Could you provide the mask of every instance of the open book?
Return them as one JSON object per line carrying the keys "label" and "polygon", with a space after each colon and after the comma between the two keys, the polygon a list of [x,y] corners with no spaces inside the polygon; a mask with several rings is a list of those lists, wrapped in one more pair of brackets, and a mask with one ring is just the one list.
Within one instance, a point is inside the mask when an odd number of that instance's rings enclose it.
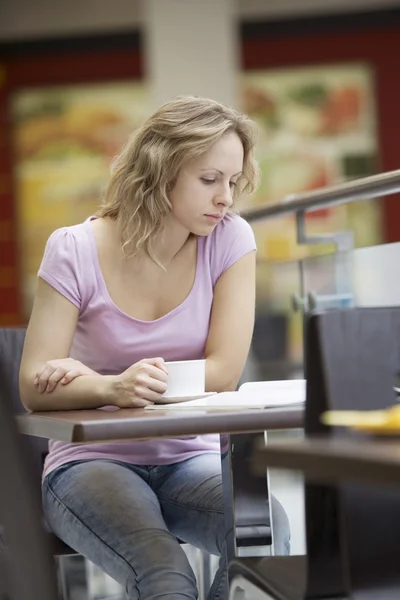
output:
{"label": "open book", "polygon": [[184,401],[179,401],[179,399],[174,399],[173,403],[165,404],[155,404],[147,406],[145,410],[182,410],[186,409],[199,410],[213,408],[220,410],[225,410],[274,408],[293,405],[301,404],[305,402],[306,390],[305,380],[299,380],[270,381],[258,382],[249,382],[241,385],[238,391],[232,392],[215,393],[202,398]]}

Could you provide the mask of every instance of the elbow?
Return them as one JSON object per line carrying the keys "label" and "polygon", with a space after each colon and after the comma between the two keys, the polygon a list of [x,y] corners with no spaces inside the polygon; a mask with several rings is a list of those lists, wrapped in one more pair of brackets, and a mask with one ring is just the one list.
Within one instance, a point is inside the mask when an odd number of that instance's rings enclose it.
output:
{"label": "elbow", "polygon": [[232,366],[225,363],[225,362],[216,360],[211,358],[206,358],[206,385],[207,391],[211,391],[219,393],[223,392],[236,391],[241,375],[241,373],[236,372],[236,369],[232,369]]}
{"label": "elbow", "polygon": [[26,411],[31,412],[41,410],[41,408],[38,404],[38,393],[35,388],[33,383],[33,379],[25,374],[20,372],[19,379],[19,393],[21,402]]}
{"label": "elbow", "polygon": [[217,393],[236,391],[241,376],[234,373],[225,372],[221,373],[218,378],[216,387],[219,389],[212,390],[219,392]]}
{"label": "elbow", "polygon": [[226,392],[236,391],[239,381],[240,377],[235,377],[235,376],[228,378],[222,382],[221,390],[217,390],[217,391]]}

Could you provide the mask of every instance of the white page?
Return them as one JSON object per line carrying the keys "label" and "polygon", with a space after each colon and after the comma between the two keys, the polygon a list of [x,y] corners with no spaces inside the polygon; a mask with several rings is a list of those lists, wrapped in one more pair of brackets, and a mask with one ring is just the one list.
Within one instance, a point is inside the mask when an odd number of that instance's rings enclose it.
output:
{"label": "white page", "polygon": [[175,410],[204,409],[213,408],[221,410],[240,409],[252,409],[273,408],[304,403],[306,391],[305,384],[305,380],[290,380],[287,381],[250,382],[244,384],[235,392],[224,392],[205,398],[169,404],[156,404],[145,407],[148,410]]}

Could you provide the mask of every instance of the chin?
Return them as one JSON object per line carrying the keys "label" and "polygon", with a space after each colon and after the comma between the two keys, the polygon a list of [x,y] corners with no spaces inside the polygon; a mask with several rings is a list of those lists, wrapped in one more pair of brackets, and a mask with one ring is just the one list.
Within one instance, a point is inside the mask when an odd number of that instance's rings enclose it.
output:
{"label": "chin", "polygon": [[191,231],[192,234],[201,237],[205,237],[209,235],[213,232],[217,225],[218,224],[211,224],[207,226],[198,227],[194,227]]}

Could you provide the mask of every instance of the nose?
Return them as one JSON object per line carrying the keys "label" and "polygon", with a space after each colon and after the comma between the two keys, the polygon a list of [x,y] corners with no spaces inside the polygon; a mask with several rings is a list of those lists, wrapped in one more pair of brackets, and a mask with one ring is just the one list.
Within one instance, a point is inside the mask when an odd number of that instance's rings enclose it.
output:
{"label": "nose", "polygon": [[215,202],[216,206],[222,206],[228,208],[233,204],[232,192],[229,185],[226,187],[225,185],[216,196],[215,198]]}

